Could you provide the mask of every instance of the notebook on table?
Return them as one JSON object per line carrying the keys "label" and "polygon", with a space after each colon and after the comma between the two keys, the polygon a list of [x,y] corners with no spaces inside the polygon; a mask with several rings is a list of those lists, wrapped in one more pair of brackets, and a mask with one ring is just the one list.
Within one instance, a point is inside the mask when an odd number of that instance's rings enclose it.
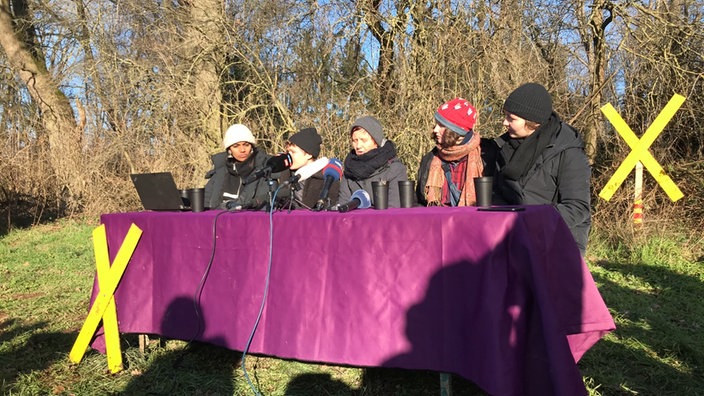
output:
{"label": "notebook on table", "polygon": [[159,211],[173,211],[188,210],[189,208],[185,205],[171,173],[169,172],[133,174],[129,175],[136,189],[144,209]]}

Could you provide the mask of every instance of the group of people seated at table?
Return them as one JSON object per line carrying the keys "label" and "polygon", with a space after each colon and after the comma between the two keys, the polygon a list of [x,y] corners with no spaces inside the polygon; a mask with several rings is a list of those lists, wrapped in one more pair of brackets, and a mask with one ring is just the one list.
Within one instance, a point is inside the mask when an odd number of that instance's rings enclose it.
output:
{"label": "group of people seated at table", "polygon": [[[478,111],[466,99],[456,98],[440,105],[434,115],[435,124],[433,134],[436,146],[422,158],[416,176],[416,203],[421,206],[470,206],[476,203],[474,177],[493,176],[492,204],[497,205],[553,204],[569,227],[583,255],[591,222],[590,211],[590,166],[579,133],[554,113],[551,96],[544,86],[528,82],[516,88],[506,99],[503,106],[505,132],[493,139],[482,138],[474,128]],[[286,169],[246,183],[252,172],[266,168],[271,157],[258,145],[253,133],[245,125],[235,124],[228,128],[223,139],[224,151],[212,156],[213,168],[206,174],[205,201],[207,207],[224,209],[229,202],[236,202],[243,207],[258,209],[270,203],[272,179],[278,183],[276,206],[297,209],[320,209],[321,190],[325,189],[325,208],[347,203],[355,191],[363,190],[372,196],[372,182],[383,181],[389,184],[388,207],[401,207],[397,181],[408,180],[407,168],[398,157],[395,143],[386,137],[380,120],[368,115],[356,119],[348,130],[351,148],[344,159],[340,177],[326,186],[326,171],[318,160],[321,152],[322,139],[315,128],[305,128],[290,136],[286,144],[287,160]],[[306,179],[290,183],[295,174],[307,174]]]}

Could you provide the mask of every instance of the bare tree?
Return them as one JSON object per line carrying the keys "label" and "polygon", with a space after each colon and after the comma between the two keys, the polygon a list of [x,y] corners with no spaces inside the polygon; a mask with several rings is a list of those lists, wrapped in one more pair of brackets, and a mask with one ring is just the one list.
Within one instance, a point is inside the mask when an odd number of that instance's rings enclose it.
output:
{"label": "bare tree", "polygon": [[687,102],[653,147],[663,158],[689,166],[675,167],[677,172],[697,172],[703,153],[701,136],[703,24],[701,0],[611,1],[470,1],[361,0],[350,2],[319,2],[307,0],[202,0],[161,2],[85,0],[50,2],[31,0],[0,0],[0,62],[3,66],[0,133],[3,141],[0,198],[22,194],[42,200],[55,199],[63,186],[73,207],[90,212],[139,208],[127,174],[131,172],[170,170],[182,187],[203,185],[209,155],[221,150],[221,133],[228,125],[239,121],[250,126],[266,151],[281,151],[288,135],[301,127],[315,125],[324,137],[324,155],[342,157],[349,151],[349,124],[357,115],[372,114],[379,118],[413,178],[421,156],[435,145],[430,137],[436,107],[457,95],[470,100],[480,111],[476,131],[487,138],[503,133],[501,105],[507,94],[519,84],[530,81],[542,83],[553,93],[556,111],[584,133],[597,178],[608,173],[628,150],[601,117],[599,109],[607,100],[615,104],[634,129],[647,127],[674,92],[688,96]]}
{"label": "bare tree", "polygon": [[45,55],[40,42],[35,33],[36,28],[29,3],[25,0],[0,0],[0,44],[12,68],[23,83],[40,111],[41,125],[35,132],[40,135],[47,134],[50,151],[49,160],[52,165],[54,173],[63,187],[69,188],[70,196],[79,197],[83,191],[80,169],[82,130],[76,121],[69,99],[59,88],[59,84],[45,65]]}
{"label": "bare tree", "polygon": [[606,30],[613,20],[613,11],[614,5],[609,1],[593,1],[588,4],[584,1],[578,1],[576,8],[578,26],[583,48],[587,58],[587,68],[589,75],[588,85],[589,89],[585,115],[588,120],[583,124],[587,126],[584,131],[587,155],[593,162],[596,155],[598,137],[603,135],[603,118],[599,109],[603,104],[603,91],[607,82],[606,73],[607,53],[608,45],[606,41]]}

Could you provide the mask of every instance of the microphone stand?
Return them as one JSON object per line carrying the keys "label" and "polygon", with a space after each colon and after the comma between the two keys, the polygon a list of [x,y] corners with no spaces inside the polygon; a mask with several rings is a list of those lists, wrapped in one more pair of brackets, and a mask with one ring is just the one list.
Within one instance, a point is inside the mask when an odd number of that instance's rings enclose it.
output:
{"label": "microphone stand", "polygon": [[313,206],[312,210],[317,212],[319,211],[322,211],[328,207],[330,206],[329,203],[329,198],[325,199],[327,200],[318,200],[314,207]]}
{"label": "microphone stand", "polygon": [[273,212],[275,204],[273,201],[273,195],[276,188],[276,184],[277,184],[275,179],[271,178],[271,170],[269,169],[264,176],[266,178],[266,182],[268,186],[268,200],[265,207],[265,211],[269,212]]}
{"label": "microphone stand", "polygon": [[[303,188],[299,179],[295,179],[294,180],[295,176],[290,179],[293,180],[289,183],[289,187],[290,195],[288,202],[288,214],[289,212],[290,214],[293,209],[293,205],[294,201],[297,201],[296,196],[296,191],[297,191]],[[297,202],[298,205],[302,204],[299,202]]]}

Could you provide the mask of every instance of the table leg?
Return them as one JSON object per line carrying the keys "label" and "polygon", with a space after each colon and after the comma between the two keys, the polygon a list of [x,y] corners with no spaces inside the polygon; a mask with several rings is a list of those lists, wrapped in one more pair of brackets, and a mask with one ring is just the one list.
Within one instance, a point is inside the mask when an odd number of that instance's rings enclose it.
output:
{"label": "table leg", "polygon": [[140,334],[138,335],[139,345],[139,349],[141,354],[144,354],[146,347],[147,346],[149,341],[148,336],[147,334]]}
{"label": "table leg", "polygon": [[440,380],[440,395],[443,396],[452,396],[451,377],[452,376],[448,373],[441,373],[439,374]]}

